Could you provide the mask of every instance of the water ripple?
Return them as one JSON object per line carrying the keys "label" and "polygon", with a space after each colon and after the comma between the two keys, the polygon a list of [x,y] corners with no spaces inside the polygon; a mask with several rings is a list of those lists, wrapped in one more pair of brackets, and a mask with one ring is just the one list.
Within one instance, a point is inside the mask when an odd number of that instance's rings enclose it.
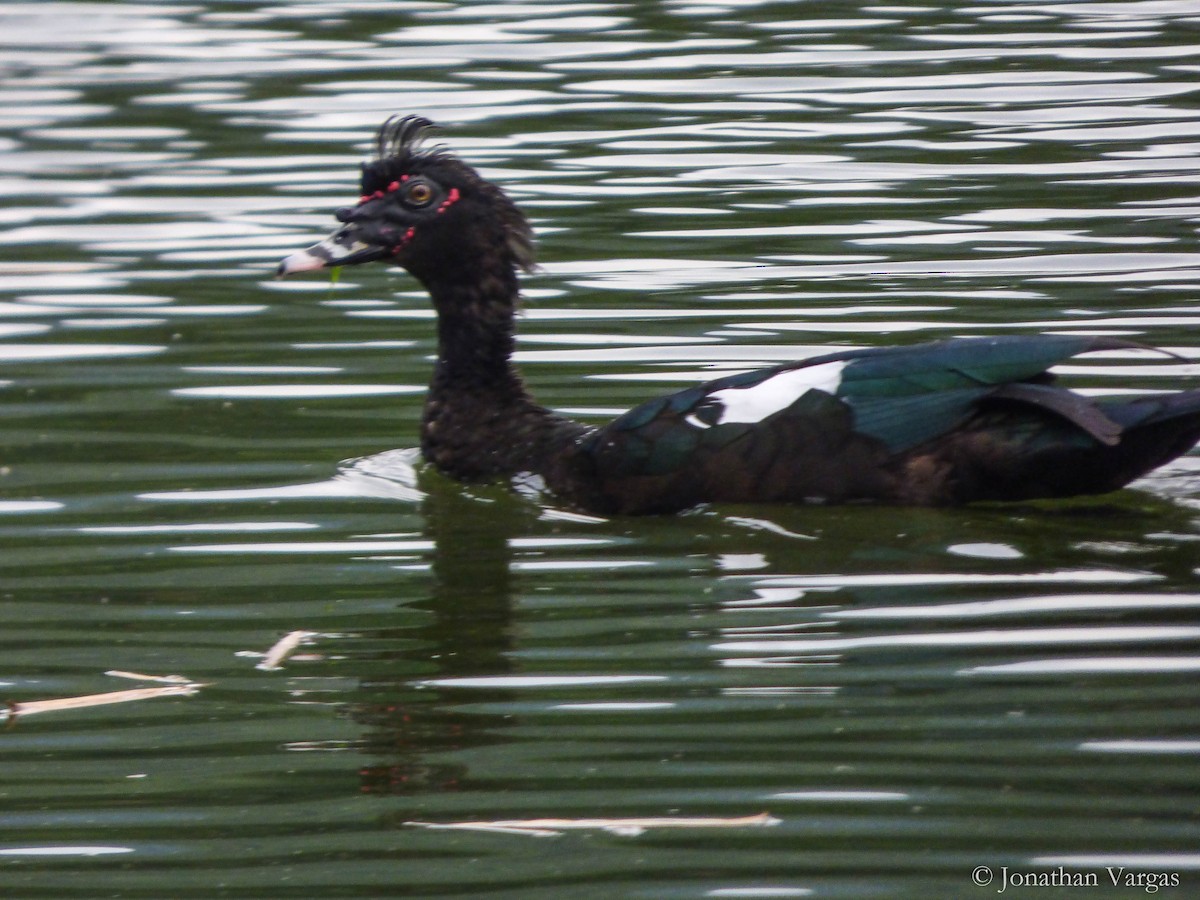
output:
{"label": "water ripple", "polygon": [[[753,0],[468,4],[410,0],[321,0],[300,5],[14,2],[0,6],[0,247],[0,357],[5,445],[0,475],[4,701],[67,703],[5,727],[5,889],[14,895],[75,896],[104,890],[134,896],[280,895],[360,896],[393,895],[398,870],[412,895],[960,896],[976,865],[1193,870],[1198,720],[1187,676],[1196,671],[1198,457],[1190,454],[1117,495],[1068,502],[959,510],[703,508],[660,520],[605,519],[558,508],[535,486],[457,485],[421,464],[414,448],[436,340],[431,305],[411,279],[366,267],[329,280],[272,281],[276,260],[328,231],[384,116],[416,111],[448,125],[443,140],[506,189],[533,218],[543,268],[527,278],[518,357],[531,389],[549,405],[599,422],[673,385],[844,348],[1005,331],[1130,335],[1178,355],[1100,354],[1058,368],[1062,380],[1092,395],[1177,390],[1197,377],[1195,219],[1200,208],[1194,2],[1010,3],[807,11]],[[772,828],[651,828],[639,836],[564,828],[557,857],[524,834],[454,830],[460,822],[745,821],[767,812]],[[73,708],[112,689],[111,670],[205,682],[194,696]]]}

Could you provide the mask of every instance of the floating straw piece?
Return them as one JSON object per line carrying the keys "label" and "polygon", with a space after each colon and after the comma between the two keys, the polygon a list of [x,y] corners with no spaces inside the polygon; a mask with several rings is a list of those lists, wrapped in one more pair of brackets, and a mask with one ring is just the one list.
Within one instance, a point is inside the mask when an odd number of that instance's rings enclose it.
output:
{"label": "floating straw piece", "polygon": [[319,632],[296,630],[285,635],[270,648],[262,660],[256,665],[257,669],[265,671],[274,671],[282,668],[281,663],[296,649],[307,640],[316,636]]}
{"label": "floating straw piece", "polygon": [[178,675],[157,676],[131,672],[120,670],[108,670],[104,674],[109,676],[141,681],[149,681],[175,685],[192,684],[191,680],[184,676]]}
{"label": "floating straw piece", "polygon": [[145,676],[134,673],[111,671],[106,673],[120,677],[170,682],[158,687],[149,687],[62,698],[9,703],[6,710],[0,710],[0,721],[42,713],[78,709],[171,696],[189,696],[208,685],[191,681],[181,676]]}
{"label": "floating straw piece", "polygon": [[555,819],[551,818],[521,820],[473,821],[442,823],[407,821],[405,825],[435,830],[465,830],[538,836],[557,836],[568,830],[600,830],[623,836],[636,836],[655,828],[723,828],[768,827],[779,825],[783,821],[765,812],[757,815],[733,818],[709,817],[679,817]]}

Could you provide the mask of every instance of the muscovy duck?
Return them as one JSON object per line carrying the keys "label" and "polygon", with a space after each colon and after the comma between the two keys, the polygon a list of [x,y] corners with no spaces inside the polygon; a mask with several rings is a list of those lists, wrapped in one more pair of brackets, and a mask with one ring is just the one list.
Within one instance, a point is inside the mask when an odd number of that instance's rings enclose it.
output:
{"label": "muscovy duck", "polygon": [[335,213],[340,225],[328,238],[283,260],[277,275],[378,261],[404,268],[428,290],[437,313],[438,354],[420,428],[424,459],[456,479],[481,480],[536,473],[557,496],[578,507],[602,513],[668,513],[708,502],[877,502],[926,506],[1111,492],[1189,450],[1200,438],[1200,390],[1127,399],[1091,399],[1055,386],[1047,369],[1077,354],[1139,346],[1119,339],[1061,334],[954,339],[897,347],[850,350],[722,378],[648,401],[601,427],[587,427],[535,403],[511,361],[519,270],[533,269],[532,231],[526,219],[504,192],[444,148],[427,144],[432,122],[411,115],[387,120],[378,133],[378,157],[362,166],[360,201]]}

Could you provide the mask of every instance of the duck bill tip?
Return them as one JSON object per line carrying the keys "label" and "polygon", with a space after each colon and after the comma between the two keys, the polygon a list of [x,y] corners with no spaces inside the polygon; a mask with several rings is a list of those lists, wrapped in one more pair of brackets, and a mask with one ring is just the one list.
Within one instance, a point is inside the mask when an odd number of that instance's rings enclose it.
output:
{"label": "duck bill tip", "polygon": [[301,272],[312,271],[328,267],[331,263],[328,255],[319,255],[313,252],[314,247],[292,253],[281,261],[276,269],[275,278],[280,279],[292,274]]}

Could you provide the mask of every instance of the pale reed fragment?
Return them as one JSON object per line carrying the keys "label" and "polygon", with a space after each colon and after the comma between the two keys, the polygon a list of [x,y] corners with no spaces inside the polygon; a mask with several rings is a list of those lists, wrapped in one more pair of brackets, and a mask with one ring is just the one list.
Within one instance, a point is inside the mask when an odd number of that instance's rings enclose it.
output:
{"label": "pale reed fragment", "polygon": [[262,660],[256,665],[257,669],[265,671],[274,671],[282,668],[282,662],[296,649],[308,640],[314,637],[319,633],[311,631],[297,630],[288,633],[278,640],[267,652]]}
{"label": "pale reed fragment", "polygon": [[189,696],[208,685],[201,683],[188,682],[157,687],[149,687],[54,699],[17,702],[10,702],[5,710],[0,710],[0,721],[42,713],[78,709],[171,696]]}
{"label": "pale reed fragment", "polygon": [[764,812],[757,815],[730,818],[712,817],[579,818],[573,819],[546,818],[521,820],[471,821],[444,823],[409,821],[404,825],[435,830],[465,830],[535,836],[557,836],[568,830],[600,830],[623,836],[637,836],[650,829],[669,828],[724,828],[769,827],[779,825],[783,821]]}

